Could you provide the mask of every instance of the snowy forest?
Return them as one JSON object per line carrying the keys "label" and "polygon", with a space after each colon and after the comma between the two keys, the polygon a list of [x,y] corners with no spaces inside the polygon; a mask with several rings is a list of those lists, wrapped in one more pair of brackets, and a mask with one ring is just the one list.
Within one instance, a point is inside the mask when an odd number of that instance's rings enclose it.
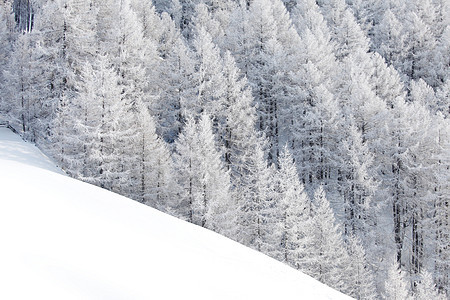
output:
{"label": "snowy forest", "polygon": [[446,0],[16,0],[0,0],[0,119],[6,120],[28,141],[34,143],[50,156],[71,176],[123,195],[167,213],[219,233],[287,264],[356,299],[447,299],[450,288],[450,3]]}

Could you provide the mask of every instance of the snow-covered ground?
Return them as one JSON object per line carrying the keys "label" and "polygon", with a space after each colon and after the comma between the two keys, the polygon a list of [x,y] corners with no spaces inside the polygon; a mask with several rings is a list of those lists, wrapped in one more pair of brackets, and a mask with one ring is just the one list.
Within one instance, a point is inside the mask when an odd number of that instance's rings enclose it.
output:
{"label": "snow-covered ground", "polygon": [[7,129],[0,127],[0,299],[170,299],[345,299],[349,298],[301,273],[265,256],[214,233],[164,214],[146,206],[91,185],[67,177],[34,146],[24,141]]}

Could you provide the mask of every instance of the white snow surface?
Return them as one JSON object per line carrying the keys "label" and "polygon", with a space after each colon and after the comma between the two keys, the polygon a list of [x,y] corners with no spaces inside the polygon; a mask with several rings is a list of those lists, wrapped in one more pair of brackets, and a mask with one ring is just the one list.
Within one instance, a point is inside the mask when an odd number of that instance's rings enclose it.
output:
{"label": "white snow surface", "polygon": [[34,146],[26,142],[6,128],[0,128],[0,299],[217,299],[346,299],[350,298],[289,267],[266,256],[210,231],[164,214],[144,205],[94,186],[69,178]]}

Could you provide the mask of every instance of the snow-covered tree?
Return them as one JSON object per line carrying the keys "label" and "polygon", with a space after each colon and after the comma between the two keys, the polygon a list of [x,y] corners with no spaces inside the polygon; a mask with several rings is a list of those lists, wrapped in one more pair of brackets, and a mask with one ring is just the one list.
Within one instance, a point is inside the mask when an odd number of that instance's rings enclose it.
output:
{"label": "snow-covered tree", "polygon": [[385,284],[385,299],[402,300],[407,300],[412,299],[404,271],[403,272],[397,262],[393,262],[390,267],[388,271],[388,275]]}
{"label": "snow-covered tree", "polygon": [[6,3],[0,3],[0,44],[2,45],[0,48],[0,69],[2,70],[0,73],[0,82],[4,82],[3,87],[0,91],[0,110],[4,112],[10,110],[11,103],[7,103],[7,96],[2,94],[6,91],[2,91],[7,87],[4,77],[4,72],[7,68],[8,61],[12,51],[12,43],[11,37],[12,35],[11,28],[8,27],[10,21],[11,7]]}
{"label": "snow-covered tree", "polygon": [[400,70],[406,55],[405,43],[406,43],[405,37],[403,33],[403,26],[400,20],[398,20],[396,15],[388,8],[384,13],[380,22],[375,26],[373,42],[375,50],[390,64]]}
{"label": "snow-covered tree", "polygon": [[14,0],[13,3],[13,8],[18,30],[22,32],[29,32],[33,29],[36,7],[39,2],[38,1],[22,0]]}
{"label": "snow-covered tree", "polygon": [[139,188],[134,188],[135,198],[140,201],[161,211],[171,212],[174,207],[174,199],[178,190],[173,175],[173,170],[172,159],[166,144],[163,140],[158,137],[154,120],[153,120],[146,105],[140,102],[136,113],[139,126],[137,140],[133,142],[140,159],[134,163],[133,176],[136,176]]}
{"label": "snow-covered tree", "polygon": [[342,292],[348,292],[350,288],[350,284],[347,277],[350,272],[347,270],[349,257],[343,241],[340,227],[336,222],[333,212],[327,199],[323,188],[319,187],[314,194],[313,221],[311,234],[313,239],[314,250],[305,269],[302,265],[300,269],[311,276],[328,285]]}
{"label": "snow-covered tree", "polygon": [[185,38],[189,40],[192,38],[192,25],[191,25],[195,10],[195,6],[201,1],[198,0],[172,0],[172,4],[170,8],[170,14]]}
{"label": "snow-covered tree", "polygon": [[278,204],[278,216],[280,224],[281,238],[281,259],[286,263],[298,269],[303,266],[301,263],[313,250],[312,240],[310,234],[312,223],[311,211],[312,205],[299,179],[295,163],[289,149],[285,147],[279,158],[279,164],[280,168],[277,172],[278,196],[277,194]]}
{"label": "snow-covered tree", "polygon": [[72,141],[77,143],[80,147],[79,154],[84,154],[83,167],[78,174],[73,174],[87,181],[105,188],[131,197],[136,197],[130,187],[137,186],[137,180],[132,173],[132,162],[138,161],[138,156],[134,150],[134,144],[138,136],[136,125],[134,125],[134,115],[123,101],[117,75],[108,57],[100,56],[95,62],[95,68],[87,63],[83,70],[81,83],[79,87],[79,95],[76,99],[80,106],[78,120],[74,127],[77,131],[69,136]]}
{"label": "snow-covered tree", "polygon": [[[36,41],[41,56],[36,64],[38,73],[42,73],[39,86],[40,98],[47,102],[46,107],[50,110],[45,129],[52,131],[50,151],[58,157],[60,162],[71,174],[79,173],[78,153],[80,145],[75,137],[73,130],[76,120],[72,117],[80,115],[80,103],[76,102],[77,86],[80,81],[80,76],[84,63],[92,58],[96,52],[95,41],[95,12],[91,8],[89,0],[76,1],[66,0],[56,0],[45,3],[34,21],[34,30],[37,35]],[[46,14],[52,15],[52,18],[47,18]]]}
{"label": "snow-covered tree", "polygon": [[405,97],[405,91],[403,82],[401,81],[401,77],[395,68],[391,65],[388,66],[384,59],[381,55],[377,53],[372,53],[371,59],[373,66],[373,72],[369,80],[373,90],[378,97],[384,101],[389,108],[393,108],[394,103],[397,99],[401,99]]}
{"label": "snow-covered tree", "polygon": [[367,244],[373,239],[372,234],[375,224],[375,215],[376,209],[373,202],[373,198],[377,190],[377,185],[371,173],[373,166],[373,156],[370,152],[367,144],[364,144],[360,133],[353,122],[349,122],[348,127],[348,135],[342,144],[343,161],[341,163],[340,170],[341,176],[339,184],[340,195],[343,202],[344,217],[342,221],[344,225],[344,231],[347,236],[357,236]]}
{"label": "snow-covered tree", "polygon": [[215,44],[222,44],[224,36],[224,28],[219,21],[214,18],[212,11],[215,11],[219,8],[214,8],[210,6],[205,3],[200,3],[195,6],[195,12],[192,24],[193,28],[192,31],[195,32],[197,28],[203,27],[210,34],[212,39]]}
{"label": "snow-covered tree", "polygon": [[249,88],[246,77],[243,77],[234,60],[230,52],[227,51],[224,56],[223,69],[225,80],[224,107],[226,119],[225,120],[225,125],[221,133],[224,146],[225,156],[225,162],[230,172],[233,184],[239,189],[244,183],[248,174],[247,171],[247,165],[251,155],[252,150],[258,142],[258,134],[256,130],[256,113],[250,88]]}
{"label": "snow-covered tree", "polygon": [[180,33],[168,14],[164,13],[161,17],[161,33],[158,45],[158,51],[160,59],[159,70],[156,81],[158,101],[153,101],[150,109],[158,125],[156,130],[163,139],[171,144],[181,131],[184,121],[183,113],[186,109],[186,102],[196,97],[196,89],[193,76],[195,65],[194,56],[181,37]]}
{"label": "snow-covered tree", "polygon": [[[236,49],[238,65],[246,75],[251,86],[258,113],[258,125],[260,130],[264,131],[269,143],[269,162],[276,164],[280,146],[285,139],[285,134],[282,130],[281,122],[291,119],[282,117],[283,106],[287,105],[297,93],[296,86],[292,78],[299,62],[295,55],[299,49],[299,37],[291,22],[285,7],[280,0],[256,0],[251,2],[246,20],[246,27],[243,28],[246,41],[240,49]],[[245,57],[240,53],[247,53]]]}
{"label": "snow-covered tree", "polygon": [[350,54],[359,51],[367,52],[369,49],[369,41],[366,36],[365,33],[357,22],[353,14],[346,4],[344,0],[332,0],[328,1],[317,1],[332,33],[332,39],[337,44],[335,53],[338,60],[341,60]]}
{"label": "snow-covered tree", "polygon": [[423,271],[421,275],[420,281],[417,285],[415,294],[414,295],[414,299],[419,300],[434,299],[443,300],[447,297],[443,294],[439,294],[437,289],[433,281],[432,274],[426,271]]}
{"label": "snow-covered tree", "polygon": [[[119,75],[119,83],[121,86],[123,97],[128,105],[133,106],[138,98],[140,99],[150,107],[153,96],[150,89],[151,69],[155,66],[157,59],[156,47],[153,40],[144,38],[143,24],[137,14],[132,10],[130,0],[108,0],[96,4],[98,7],[97,36],[100,47],[100,53],[104,54],[108,54]],[[115,19],[110,17],[115,15]]]}
{"label": "snow-covered tree", "polygon": [[405,46],[407,53],[402,70],[410,79],[416,80],[421,78],[432,86],[436,86],[436,75],[434,69],[429,64],[430,61],[434,61],[434,50],[436,46],[436,41],[428,24],[415,12],[413,11],[406,14],[405,39]]}
{"label": "snow-covered tree", "polygon": [[[2,62],[5,62],[3,68],[3,73],[1,77],[4,81],[4,86],[2,89],[3,99],[1,107],[3,113],[8,114],[13,124],[19,125],[22,132],[27,136],[32,129],[32,124],[34,117],[34,99],[36,91],[33,91],[32,81],[34,69],[32,65],[32,48],[29,34],[22,34],[18,36],[12,53],[6,53],[7,47],[5,47],[5,52],[3,56]],[[7,46],[8,41],[5,39],[4,41]]]}
{"label": "snow-covered tree", "polygon": [[450,146],[450,136],[449,123],[448,119],[444,119],[440,114],[435,121],[437,127],[437,140],[436,140],[438,151],[434,154],[436,163],[433,168],[434,172],[435,191],[434,200],[431,207],[428,207],[431,217],[426,226],[431,227],[434,233],[428,237],[431,238],[425,242],[435,247],[427,248],[427,252],[434,252],[432,260],[434,264],[434,269],[432,274],[435,280],[436,285],[440,291],[448,295],[450,292],[449,286],[450,276],[450,248],[447,241],[450,239],[450,208],[449,204],[450,186],[450,153],[448,150]]}
{"label": "snow-covered tree", "polygon": [[274,190],[275,188],[273,179],[274,170],[269,166],[260,141],[252,151],[252,158],[248,163],[248,174],[247,185],[241,190],[242,196],[238,204],[239,208],[238,224],[241,231],[241,235],[239,239],[242,243],[273,257],[279,257],[279,240],[278,222],[276,213],[277,207],[274,196]]}
{"label": "snow-covered tree", "polygon": [[349,268],[350,280],[349,284],[350,288],[350,295],[356,299],[379,299],[379,297],[375,287],[374,275],[372,271],[371,267],[368,262],[364,248],[361,243],[359,239],[355,237],[350,237],[348,241],[348,250],[350,258],[349,260],[350,266]]}
{"label": "snow-covered tree", "polygon": [[218,150],[212,128],[210,117],[203,113],[201,117],[197,122],[192,117],[188,118],[186,125],[175,144],[176,151],[174,155],[178,175],[177,177],[181,190],[180,194],[181,198],[180,203],[181,208],[184,209],[184,217],[193,223],[213,230],[226,235],[231,236],[235,229],[233,216],[235,215],[234,206],[231,200],[230,189],[230,180],[229,173],[225,171],[221,158],[221,154]]}
{"label": "snow-covered tree", "polygon": [[295,136],[295,143],[293,152],[301,178],[310,195],[321,185],[326,189],[328,198],[333,204],[338,202],[338,184],[340,156],[339,151],[342,138],[341,131],[343,127],[342,120],[342,113],[337,102],[331,93],[322,84],[311,88],[305,100],[303,100],[303,106],[298,118],[294,120]]}
{"label": "snow-covered tree", "polygon": [[197,98],[185,99],[184,105],[187,115],[191,116],[195,116],[201,113],[205,112],[213,118],[213,125],[215,132],[224,132],[218,128],[223,128],[225,119],[223,108],[224,104],[225,82],[223,75],[223,65],[219,49],[212,41],[211,36],[204,27],[196,27],[194,45],[195,54],[197,63],[194,76],[197,93]]}

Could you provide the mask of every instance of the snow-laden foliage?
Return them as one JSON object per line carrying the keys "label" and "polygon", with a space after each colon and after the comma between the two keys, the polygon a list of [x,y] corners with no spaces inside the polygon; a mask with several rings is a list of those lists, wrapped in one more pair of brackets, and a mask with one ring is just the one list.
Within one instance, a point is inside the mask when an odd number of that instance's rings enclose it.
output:
{"label": "snow-laden foliage", "polygon": [[233,1],[191,0],[151,1],[129,0],[5,0],[0,3],[0,122],[4,118],[28,140],[36,143],[55,158],[68,174],[113,191],[225,235],[299,269],[348,294],[361,299],[400,298],[449,293],[450,279],[449,215],[450,115],[450,18],[448,0],[403,1],[383,0],[245,0]]}

